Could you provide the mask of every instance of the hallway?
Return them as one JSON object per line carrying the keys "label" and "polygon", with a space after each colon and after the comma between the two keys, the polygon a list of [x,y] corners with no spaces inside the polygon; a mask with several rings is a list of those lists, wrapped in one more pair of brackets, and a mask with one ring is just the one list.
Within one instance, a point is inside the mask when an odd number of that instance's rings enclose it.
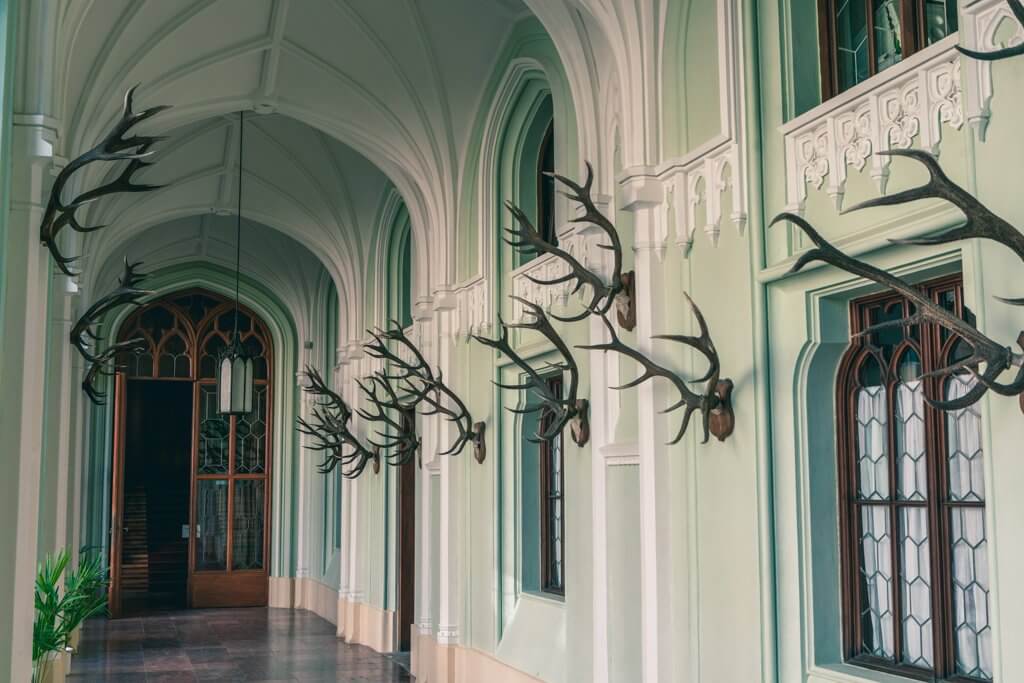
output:
{"label": "hallway", "polygon": [[132,618],[113,621],[95,620],[87,623],[69,680],[75,683],[137,683],[159,681],[271,681],[278,682],[333,681],[348,683],[394,683],[414,680],[389,659],[363,646],[351,645],[338,639],[333,625],[310,612],[284,609],[243,608],[172,612],[141,618]]}

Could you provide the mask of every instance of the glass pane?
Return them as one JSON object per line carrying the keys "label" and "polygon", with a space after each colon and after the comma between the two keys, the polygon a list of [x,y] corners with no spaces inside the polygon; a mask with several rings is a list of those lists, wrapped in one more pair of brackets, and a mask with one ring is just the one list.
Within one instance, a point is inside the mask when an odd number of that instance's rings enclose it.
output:
{"label": "glass pane", "polygon": [[227,524],[228,480],[197,480],[196,515],[196,570],[221,570],[226,568]]}
{"label": "glass pane", "polygon": [[259,385],[254,388],[253,412],[238,416],[236,424],[236,453],[235,472],[242,474],[256,474],[265,472],[266,448],[266,419],[267,411],[266,402],[268,389],[266,385]]}
{"label": "glass pane", "polygon": [[545,522],[548,526],[547,535],[549,542],[548,554],[549,564],[547,577],[548,581],[548,588],[560,588],[564,585],[563,572],[562,507],[563,500],[562,491],[562,438],[557,436],[548,443],[549,454],[546,460],[547,466],[548,518]]}
{"label": "glass pane", "polygon": [[198,473],[203,474],[223,474],[228,472],[228,454],[229,420],[218,413],[216,387],[212,385],[199,385],[200,418],[198,460]]}
{"label": "glass pane", "polygon": [[836,31],[837,62],[839,85],[840,90],[845,90],[866,79],[870,74],[868,66],[867,12],[864,0],[841,0],[837,3],[835,27]]}
{"label": "glass pane", "polygon": [[934,659],[933,652],[931,604],[931,577],[929,553],[928,518],[926,508],[914,508],[900,509],[901,594],[903,640],[903,661],[908,664],[925,668],[932,668]]}
{"label": "glass pane", "polygon": [[891,602],[893,574],[891,548],[891,537],[889,533],[890,513],[886,506],[864,505],[861,511],[861,547],[860,608],[862,632],[861,652],[892,660],[894,652],[893,612]]}
{"label": "glass pane", "polygon": [[887,450],[887,408],[886,391],[883,386],[869,386],[858,390],[856,396],[858,472],[858,496],[863,499],[879,500],[889,498],[889,470]]}
{"label": "glass pane", "polygon": [[875,39],[875,69],[876,73],[899,62],[902,56],[899,0],[873,0]]}
{"label": "glass pane", "polygon": [[177,334],[166,338],[161,348],[158,363],[160,377],[190,378],[190,358],[185,340]]}
{"label": "glass pane", "polygon": [[[983,467],[983,453],[981,443],[981,426],[979,409],[977,403],[964,409],[945,413],[947,429],[947,452],[949,467],[949,496],[954,501],[983,501],[985,494]],[[960,397],[967,393],[978,381],[973,375],[955,375],[946,381],[946,398],[952,400]]]}
{"label": "glass pane", "polygon": [[925,33],[926,43],[930,45],[941,40],[957,30],[958,20],[955,0],[925,0]]}
{"label": "glass pane", "polygon": [[216,377],[218,355],[226,348],[227,344],[225,340],[219,335],[214,335],[208,339],[201,355],[199,367],[199,378],[212,379]]}
{"label": "glass pane", "polygon": [[234,484],[232,554],[232,569],[261,569],[263,565],[264,517],[264,479],[235,480]]}
{"label": "glass pane", "polygon": [[895,416],[895,441],[897,453],[898,480],[898,495],[900,499],[921,501],[927,497],[927,469],[924,412],[924,389],[922,381],[907,381],[896,385]]}
{"label": "glass pane", "polygon": [[987,680],[992,679],[992,633],[989,617],[989,575],[987,561],[987,544],[983,508],[952,508],[951,513],[954,625],[957,673]]}

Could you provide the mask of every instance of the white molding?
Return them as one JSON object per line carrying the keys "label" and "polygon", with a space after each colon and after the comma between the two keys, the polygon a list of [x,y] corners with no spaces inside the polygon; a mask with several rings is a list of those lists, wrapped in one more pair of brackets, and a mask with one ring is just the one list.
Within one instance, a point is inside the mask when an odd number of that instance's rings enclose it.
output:
{"label": "white molding", "polygon": [[834,202],[837,210],[841,209],[850,167],[859,172],[867,167],[881,194],[885,193],[891,159],[877,153],[893,149],[921,148],[939,154],[944,124],[959,131],[965,120],[961,74],[961,58],[955,48],[957,36],[951,35],[942,41],[869,79],[780,127],[785,145],[787,210],[802,214],[808,194],[808,186],[827,192]]}
{"label": "white molding", "polygon": [[[1011,46],[1024,42],[1024,30],[1016,20],[1007,4],[1004,0],[975,0],[962,7],[960,29],[964,46],[981,51],[988,51],[1003,47],[994,40],[1005,19],[1014,27],[1013,37],[1008,41]],[[967,58],[963,67],[969,82],[973,87],[968,88],[966,94],[966,119],[977,132],[980,140],[984,141],[988,123],[991,115],[990,105],[994,94],[994,86],[992,78],[992,62]]]}

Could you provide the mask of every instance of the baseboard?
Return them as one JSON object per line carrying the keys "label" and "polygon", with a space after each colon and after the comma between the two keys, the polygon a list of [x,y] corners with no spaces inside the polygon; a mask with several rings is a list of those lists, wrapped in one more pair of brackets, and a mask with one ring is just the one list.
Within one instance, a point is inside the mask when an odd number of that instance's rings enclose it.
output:
{"label": "baseboard", "polygon": [[417,683],[478,683],[482,681],[489,683],[543,683],[541,680],[513,668],[490,655],[481,651],[456,645],[440,645],[431,632],[422,632],[414,625],[412,641],[412,671]]}
{"label": "baseboard", "polygon": [[347,599],[332,587],[310,578],[271,577],[269,588],[269,606],[281,608],[304,609],[315,613],[336,626],[338,636],[350,643],[364,645],[380,653],[389,653],[394,650],[396,622],[395,611],[386,610],[358,601]]}

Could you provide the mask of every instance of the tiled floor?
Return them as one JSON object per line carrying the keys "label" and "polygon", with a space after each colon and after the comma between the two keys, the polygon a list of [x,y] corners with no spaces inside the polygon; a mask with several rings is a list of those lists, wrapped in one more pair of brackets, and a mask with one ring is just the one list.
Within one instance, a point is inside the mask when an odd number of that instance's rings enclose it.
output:
{"label": "tiled floor", "polygon": [[86,624],[78,653],[73,659],[70,683],[96,682],[217,681],[277,682],[334,681],[341,683],[392,683],[414,680],[392,660],[364,647],[347,644],[337,638],[333,625],[309,612],[280,609],[252,608],[183,611],[114,621],[94,620]]}

